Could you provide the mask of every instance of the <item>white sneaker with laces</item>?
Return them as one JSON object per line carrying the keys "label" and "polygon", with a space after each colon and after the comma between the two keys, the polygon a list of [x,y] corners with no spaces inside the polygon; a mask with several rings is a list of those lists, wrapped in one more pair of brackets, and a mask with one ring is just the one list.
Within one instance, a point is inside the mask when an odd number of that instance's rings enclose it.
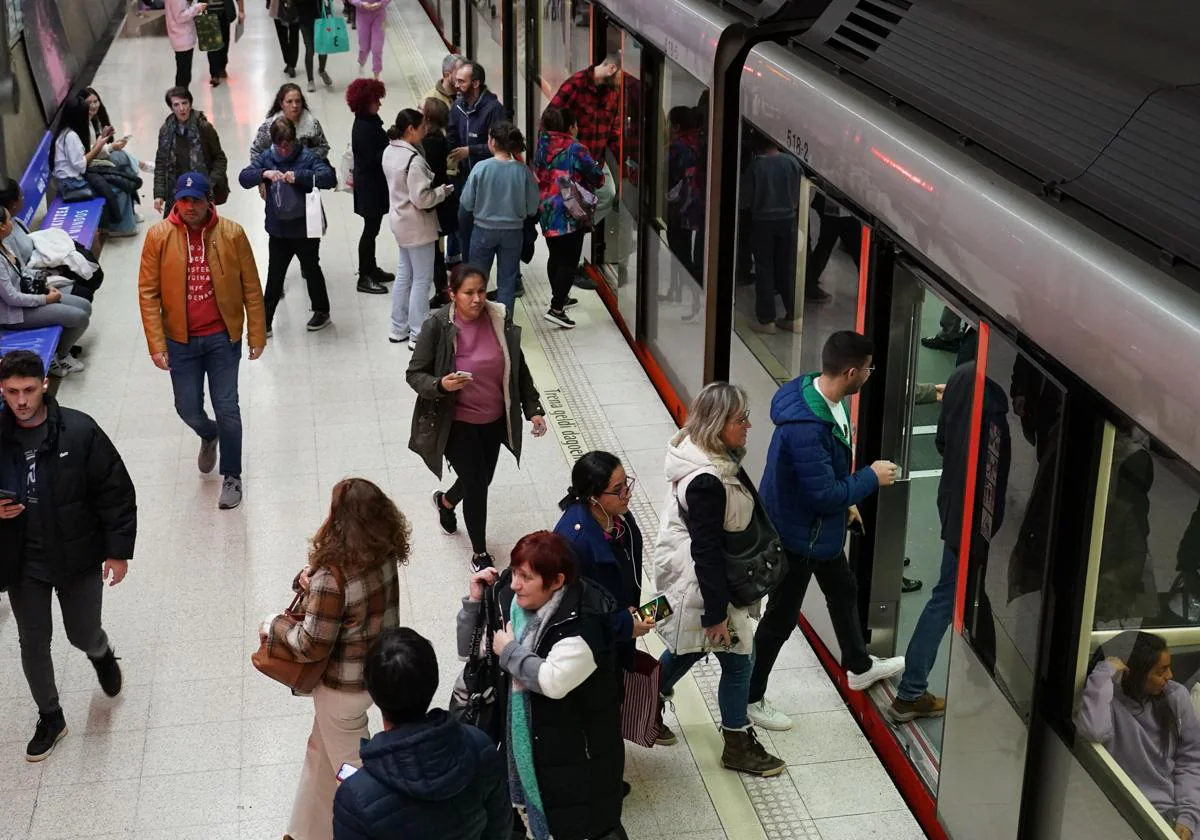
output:
{"label": "white sneaker with laces", "polygon": [[755,726],[765,730],[778,731],[786,731],[793,728],[793,722],[789,717],[774,707],[765,696],[762,700],[748,705],[748,717]]}
{"label": "white sneaker with laces", "polygon": [[868,671],[858,674],[847,671],[848,685],[850,689],[858,691],[865,690],[878,681],[903,673],[905,666],[905,658],[901,656],[886,658],[871,656],[872,666]]}

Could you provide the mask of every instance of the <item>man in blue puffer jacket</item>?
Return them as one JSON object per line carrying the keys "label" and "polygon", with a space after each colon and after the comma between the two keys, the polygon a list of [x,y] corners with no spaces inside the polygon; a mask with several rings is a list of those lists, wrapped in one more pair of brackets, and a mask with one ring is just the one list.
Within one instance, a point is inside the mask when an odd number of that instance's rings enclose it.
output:
{"label": "man in blue puffer jacket", "polygon": [[867,654],[857,607],[857,583],[844,551],[848,524],[861,523],[856,504],[895,480],[899,468],[891,461],[879,461],[853,473],[852,431],[843,400],[861,390],[872,373],[873,344],[868,338],[851,331],[839,331],[830,336],[823,348],[821,374],[808,374],[783,385],[772,400],[771,418],[775,426],[760,491],[765,508],[779,531],[789,562],[788,574],[771,595],[755,636],[756,658],[750,686],[749,717],[754,724],[770,730],[790,730],[792,722],[764,698],[768,679],[779,652],[796,627],[809,580],[814,576],[824,593],[851,689],[860,690],[904,670],[904,657],[880,659]]}
{"label": "man in blue puffer jacket", "polygon": [[438,685],[438,668],[433,646],[411,628],[386,629],[373,644],[365,663],[365,679],[370,696],[382,712],[385,730],[361,746],[362,768],[341,783],[334,800],[333,830],[335,840],[509,840],[514,823],[503,756],[483,731],[455,720],[442,709],[427,710]]}

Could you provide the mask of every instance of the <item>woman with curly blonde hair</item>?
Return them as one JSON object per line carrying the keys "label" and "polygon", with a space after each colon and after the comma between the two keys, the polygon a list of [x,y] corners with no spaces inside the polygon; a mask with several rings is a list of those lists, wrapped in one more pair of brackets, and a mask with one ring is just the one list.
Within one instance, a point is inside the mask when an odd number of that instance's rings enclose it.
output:
{"label": "woman with curly blonde hair", "polygon": [[308,564],[297,576],[294,586],[307,592],[304,602],[304,621],[292,624],[277,616],[261,629],[273,657],[327,663],[321,683],[313,691],[314,719],[287,835],[294,840],[332,840],[332,806],[338,783],[336,774],[344,762],[360,767],[359,742],[369,737],[366,712],[372,703],[364,681],[364,664],[368,648],[384,629],[399,627],[398,565],[408,563],[411,529],[405,516],[379,487],[364,478],[348,478],[334,485],[329,515],[313,537]]}

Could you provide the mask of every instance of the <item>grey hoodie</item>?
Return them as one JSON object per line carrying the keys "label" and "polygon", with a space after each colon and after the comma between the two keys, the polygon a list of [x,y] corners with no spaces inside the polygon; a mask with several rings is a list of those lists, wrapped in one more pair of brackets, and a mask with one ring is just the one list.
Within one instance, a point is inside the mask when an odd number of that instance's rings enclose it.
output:
{"label": "grey hoodie", "polygon": [[1190,701],[1189,692],[1180,684],[1170,680],[1164,690],[1164,695],[1179,724],[1179,737],[1171,736],[1167,753],[1163,753],[1161,729],[1148,704],[1144,707],[1126,696],[1114,678],[1114,669],[1106,660],[1096,664],[1085,685],[1081,707],[1075,716],[1076,727],[1081,735],[1104,746],[1118,764],[1170,825],[1182,824],[1195,833],[1200,822],[1200,721]]}

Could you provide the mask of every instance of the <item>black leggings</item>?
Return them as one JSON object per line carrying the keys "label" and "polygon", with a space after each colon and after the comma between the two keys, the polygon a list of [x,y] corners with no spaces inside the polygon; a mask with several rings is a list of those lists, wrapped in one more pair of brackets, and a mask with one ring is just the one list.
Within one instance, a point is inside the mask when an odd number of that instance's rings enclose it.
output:
{"label": "black leggings", "polygon": [[376,256],[376,241],[381,228],[383,215],[364,216],[363,229],[358,245],[359,277],[369,277],[379,268]]}
{"label": "black leggings", "polygon": [[488,490],[498,460],[500,448],[506,438],[507,422],[502,418],[482,425],[453,420],[446,448],[445,455],[458,478],[445,495],[446,501],[455,506],[463,501],[463,514],[473,551],[477,554],[487,552],[486,537]]}
{"label": "black leggings", "polygon": [[545,238],[548,250],[547,269],[552,292],[550,308],[558,312],[563,311],[571,289],[579,260],[582,252],[585,233],[582,229],[571,233]]}
{"label": "black leggings", "polygon": [[[313,24],[307,24],[300,27],[305,49],[304,61],[307,80],[311,82],[314,78],[313,67],[313,58],[315,51],[315,34]],[[328,56],[322,53],[318,58],[318,65],[321,72],[326,70]]]}
{"label": "black leggings", "polygon": [[186,88],[190,88],[193,71],[194,48],[187,50],[175,52],[176,75],[175,76],[175,86]]}
{"label": "black leggings", "polygon": [[289,68],[294,71],[298,59],[301,27],[297,24],[284,24],[276,20],[275,25],[277,36],[280,46],[282,56],[285,63],[285,68]]}

